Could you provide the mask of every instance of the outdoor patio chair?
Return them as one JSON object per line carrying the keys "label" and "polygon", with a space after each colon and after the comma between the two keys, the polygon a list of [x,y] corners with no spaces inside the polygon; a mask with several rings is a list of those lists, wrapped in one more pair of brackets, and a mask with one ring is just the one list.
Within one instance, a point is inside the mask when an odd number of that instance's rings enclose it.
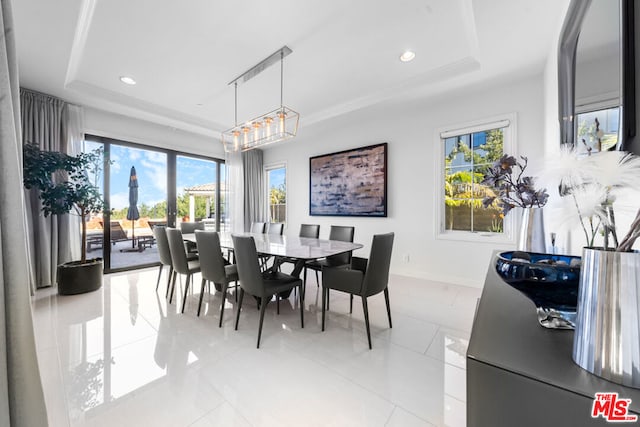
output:
{"label": "outdoor patio chair", "polygon": [[125,241],[129,240],[129,238],[119,222],[120,221],[110,221],[110,239],[113,246],[116,242]]}

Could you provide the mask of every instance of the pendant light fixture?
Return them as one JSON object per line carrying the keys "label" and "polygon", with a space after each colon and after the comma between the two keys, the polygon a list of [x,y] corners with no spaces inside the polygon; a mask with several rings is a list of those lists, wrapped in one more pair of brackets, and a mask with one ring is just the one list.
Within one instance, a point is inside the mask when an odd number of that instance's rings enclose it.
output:
{"label": "pendant light fixture", "polygon": [[[283,104],[283,67],[284,57],[292,52],[289,47],[285,46],[280,49],[229,83],[234,85],[235,97],[235,119],[234,126],[222,133],[222,141],[226,152],[245,151],[288,139],[296,135],[298,126],[299,114]],[[280,106],[276,109],[239,125],[237,118],[238,94],[238,83],[244,83],[278,61],[280,61]]]}

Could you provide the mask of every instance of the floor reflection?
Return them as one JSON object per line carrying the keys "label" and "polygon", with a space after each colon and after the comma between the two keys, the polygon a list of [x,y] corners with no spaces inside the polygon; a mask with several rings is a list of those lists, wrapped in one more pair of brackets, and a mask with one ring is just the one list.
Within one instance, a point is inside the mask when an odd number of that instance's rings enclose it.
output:
{"label": "floor reflection", "polygon": [[[54,293],[37,295],[35,309],[37,341],[54,347],[61,375],[42,375],[47,397],[64,391],[66,401],[47,401],[51,413],[50,419],[68,419],[71,426],[148,424],[174,426],[230,424],[245,425],[290,424],[292,420],[313,419],[315,424],[465,426],[465,356],[473,313],[468,310],[476,293],[465,289],[463,299],[456,297],[460,288],[394,276],[390,289],[394,329],[388,329],[384,299],[370,301],[370,317],[374,350],[368,350],[361,306],[356,303],[350,315],[348,296],[332,295],[325,333],[320,331],[319,289],[312,278],[308,283],[304,329],[300,328],[296,297],[281,302],[278,316],[275,303],[269,304],[265,318],[261,349],[255,349],[259,312],[254,301],[246,298],[237,332],[234,328],[236,302],[231,291],[223,301],[220,293],[205,294],[201,316],[196,315],[200,287],[188,294],[185,314],[180,313],[180,303],[168,304],[162,288],[156,293],[157,268],[126,274],[107,275],[102,290],[77,296],[59,297]],[[430,297],[420,304],[427,309],[423,317],[417,314],[414,298]],[[341,418],[333,411],[318,413],[317,407],[340,407]],[[218,326],[221,303],[225,304],[223,327]],[[175,301],[181,301],[183,285],[178,284]]]}

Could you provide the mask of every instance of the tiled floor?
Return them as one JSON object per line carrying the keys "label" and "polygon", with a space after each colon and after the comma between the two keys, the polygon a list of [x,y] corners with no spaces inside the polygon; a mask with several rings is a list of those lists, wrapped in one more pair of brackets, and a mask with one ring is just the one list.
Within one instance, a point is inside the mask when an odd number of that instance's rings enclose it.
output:
{"label": "tiled floor", "polygon": [[369,304],[374,350],[368,350],[360,300],[354,300],[354,315],[348,315],[348,296],[334,291],[325,333],[320,332],[320,293],[311,274],[306,294],[304,330],[300,328],[299,313],[294,297],[281,303],[281,315],[276,315],[274,303],[268,306],[260,350],[256,349],[258,314],[253,298],[245,298],[238,332],[233,330],[234,296],[227,297],[223,328],[218,328],[221,293],[206,296],[204,314],[196,318],[198,291],[189,294],[185,314],[180,314],[175,300],[170,306],[164,298],[164,284],[156,294],[157,268],[106,276],[102,290],[83,295],[60,297],[50,290],[38,291],[34,300],[34,316],[39,360],[51,426],[343,426],[465,426],[465,355],[476,301],[481,290],[399,276],[391,276],[390,295],[394,328],[388,329],[383,295],[372,297]]}

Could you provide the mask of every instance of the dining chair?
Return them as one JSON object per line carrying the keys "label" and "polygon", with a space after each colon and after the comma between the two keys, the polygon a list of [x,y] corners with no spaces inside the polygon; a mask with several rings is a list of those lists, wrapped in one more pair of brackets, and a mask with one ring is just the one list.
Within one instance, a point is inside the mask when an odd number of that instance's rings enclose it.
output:
{"label": "dining chair", "polygon": [[[300,230],[298,236],[304,238],[312,238],[319,239],[320,225],[316,224],[301,224]],[[288,258],[284,257],[279,257],[277,263],[278,261],[278,269],[280,269],[281,265],[285,263],[290,263],[295,265],[300,261],[297,259]]]}
{"label": "dining chair", "polygon": [[[307,269],[315,270],[316,275],[316,280],[319,287],[320,282],[318,275],[318,271],[322,271],[323,267],[348,267],[351,262],[352,252],[351,251],[336,255],[335,255],[319,260],[310,261],[305,264],[304,271],[304,278],[305,284],[307,277]],[[329,240],[334,240],[348,242],[353,242],[354,239],[355,227],[351,226],[338,226],[332,225],[330,229]]]}
{"label": "dining chair", "polygon": [[[261,272],[254,239],[250,236],[232,236],[240,282],[240,291],[236,316],[235,328],[237,331],[244,296],[245,292],[260,299],[260,316],[257,343],[259,349],[265,311],[269,302],[275,294],[279,313],[279,293],[301,287],[302,281],[290,275],[275,271]],[[301,289],[298,293],[299,299],[301,327],[304,328],[304,305],[303,294]]]}
{"label": "dining chair", "polygon": [[175,289],[177,274],[183,274],[187,276],[183,297],[183,300],[181,312],[184,313],[189,285],[193,274],[201,271],[200,261],[196,259],[192,260],[188,259],[181,231],[174,228],[167,228],[166,231],[174,270],[173,277],[173,285],[171,289],[169,302],[171,303]]}
{"label": "dining chair", "polygon": [[273,235],[282,235],[283,233],[284,227],[284,223],[268,223],[267,225],[266,234]]}
{"label": "dining chair", "polygon": [[[200,221],[201,222],[184,222],[180,223],[180,231],[184,234],[193,234],[197,230],[205,230],[205,223]],[[195,242],[188,241],[184,243],[188,254],[197,254],[197,247]]]}
{"label": "dining chair", "polygon": [[[284,229],[284,223],[266,223],[265,230],[265,234],[273,236],[282,236]],[[260,262],[261,268],[264,272],[268,267],[268,261],[273,257],[270,255],[259,255]]]}
{"label": "dining chair", "polygon": [[221,301],[219,327],[221,327],[223,319],[225,302],[227,295],[227,290],[230,282],[236,282],[236,286],[239,279],[236,265],[227,265],[222,255],[219,234],[214,231],[205,231],[197,230],[195,233],[197,246],[199,253],[201,273],[202,277],[201,290],[197,314],[200,315],[204,292],[206,282],[212,282],[221,287],[222,297]]}
{"label": "dining chair", "polygon": [[369,348],[372,349],[367,298],[384,291],[389,325],[392,329],[392,323],[389,300],[388,283],[391,256],[394,237],[394,233],[384,234],[374,235],[369,259],[354,257],[352,268],[323,268],[322,283],[322,332],[325,328],[325,307],[328,303],[330,290],[336,290],[350,294],[350,313],[352,313],[354,295],[361,296]]}
{"label": "dining chair", "polygon": [[173,267],[166,231],[166,227],[160,226],[153,227],[153,234],[156,240],[158,253],[160,261],[159,271],[157,280],[156,291],[158,291],[162,272],[165,266],[170,266],[169,275],[167,281],[167,285],[166,296],[168,296],[171,280],[173,273]]}
{"label": "dining chair", "polygon": [[260,234],[265,233],[266,225],[266,223],[262,222],[252,222],[250,230],[251,233],[258,233]]}
{"label": "dining chair", "polygon": [[301,224],[300,230],[299,233],[299,237],[310,238],[314,238],[318,239],[319,237],[320,229],[320,225],[316,224]]}

